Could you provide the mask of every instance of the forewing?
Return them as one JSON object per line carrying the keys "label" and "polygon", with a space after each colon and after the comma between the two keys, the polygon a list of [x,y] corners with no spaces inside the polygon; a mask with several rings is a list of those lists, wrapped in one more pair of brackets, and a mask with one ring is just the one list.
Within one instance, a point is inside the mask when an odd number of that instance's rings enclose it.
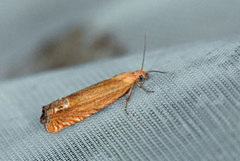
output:
{"label": "forewing", "polygon": [[[65,127],[66,127],[80,121],[89,116],[95,113],[113,102],[126,93],[127,91],[134,82],[130,81],[123,81],[121,74],[115,76],[93,85],[72,94],[55,101],[48,105],[44,106],[49,112],[46,113],[46,117],[40,121],[45,124],[46,131],[53,133],[58,131]],[[41,118],[45,116],[42,115]]]}

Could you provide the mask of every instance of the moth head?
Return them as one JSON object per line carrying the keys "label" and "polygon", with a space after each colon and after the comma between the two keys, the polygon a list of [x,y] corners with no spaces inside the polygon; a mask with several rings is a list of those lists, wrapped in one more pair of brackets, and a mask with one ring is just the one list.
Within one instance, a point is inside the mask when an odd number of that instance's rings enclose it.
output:
{"label": "moth head", "polygon": [[69,105],[69,103],[68,99],[64,98],[66,99],[60,98],[62,99],[59,99],[49,104],[42,107],[42,114],[40,118],[40,122],[43,124],[45,124],[49,122],[49,116],[53,115],[67,109]]}
{"label": "moth head", "polygon": [[145,56],[146,46],[146,34],[144,37],[144,46],[143,55],[142,62],[140,70],[136,70],[136,71],[132,73],[134,74],[136,79],[135,82],[138,83],[143,84],[148,78],[148,73],[152,72],[167,73],[165,72],[153,70],[144,72],[146,71],[143,71],[143,69]]}
{"label": "moth head", "polygon": [[148,73],[141,70],[137,70],[134,72],[132,73],[134,74],[136,78],[136,82],[139,83],[143,84],[147,79],[148,81]]}

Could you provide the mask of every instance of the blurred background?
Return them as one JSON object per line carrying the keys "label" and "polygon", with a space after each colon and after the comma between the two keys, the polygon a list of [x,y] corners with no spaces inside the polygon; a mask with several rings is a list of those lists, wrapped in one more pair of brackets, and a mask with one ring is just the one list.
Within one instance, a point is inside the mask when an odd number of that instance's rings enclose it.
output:
{"label": "blurred background", "polygon": [[163,0],[159,1],[153,0],[134,0],[130,1],[126,0],[118,1],[102,0],[100,4],[97,0],[82,1],[70,0],[21,0],[1,0],[0,5],[0,81],[5,81],[19,77],[24,77],[31,74],[37,74],[44,71],[67,67],[78,64],[94,61],[108,57],[115,57],[128,54],[133,54],[137,52],[142,52],[144,35],[146,32],[147,38],[147,50],[154,50],[159,48],[193,42],[216,40],[225,37],[239,35],[240,33],[239,8],[240,4],[240,0],[204,0],[200,1],[190,0],[181,1],[175,0]]}

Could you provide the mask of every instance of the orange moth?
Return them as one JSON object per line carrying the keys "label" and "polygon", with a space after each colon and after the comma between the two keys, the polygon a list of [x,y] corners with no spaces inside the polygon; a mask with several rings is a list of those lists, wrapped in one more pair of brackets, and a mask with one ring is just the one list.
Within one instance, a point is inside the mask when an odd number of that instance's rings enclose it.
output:
{"label": "orange moth", "polygon": [[42,107],[42,114],[40,118],[40,122],[44,125],[46,130],[51,133],[54,133],[62,129],[82,120],[88,117],[107,106],[115,101],[122,96],[127,93],[126,99],[125,100],[125,104],[124,108],[127,115],[127,104],[129,100],[134,86],[136,85],[142,89],[146,92],[155,92],[147,90],[143,86],[144,82],[148,79],[148,73],[153,72],[166,73],[164,72],[152,70],[150,71],[143,71],[144,60],[146,47],[146,36],[145,36],[143,56],[142,64],[141,69],[134,72],[127,72],[116,75],[100,82],[69,95],[61,98],[49,104]]}

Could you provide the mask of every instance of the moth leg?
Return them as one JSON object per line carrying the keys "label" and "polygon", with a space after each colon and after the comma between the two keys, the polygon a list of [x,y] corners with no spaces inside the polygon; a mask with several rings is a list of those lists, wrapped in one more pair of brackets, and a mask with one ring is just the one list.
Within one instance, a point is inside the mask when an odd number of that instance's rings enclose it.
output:
{"label": "moth leg", "polygon": [[143,87],[142,84],[138,83],[137,82],[138,87],[139,87],[145,91],[147,93],[151,93],[155,91],[148,90]]}
{"label": "moth leg", "polygon": [[135,84],[131,85],[130,89],[127,95],[125,100],[125,104],[124,109],[127,115],[128,115],[127,108],[127,104],[130,98],[133,88]]}

